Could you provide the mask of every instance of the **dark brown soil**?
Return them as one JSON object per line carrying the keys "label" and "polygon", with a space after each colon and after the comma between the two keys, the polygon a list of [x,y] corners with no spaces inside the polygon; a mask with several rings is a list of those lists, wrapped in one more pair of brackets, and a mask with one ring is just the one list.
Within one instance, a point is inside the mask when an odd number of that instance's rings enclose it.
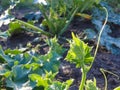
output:
{"label": "dark brown soil", "polygon": [[[114,55],[112,54],[108,51],[101,47],[100,47],[96,58],[92,68],[88,74],[87,77],[87,79],[93,79],[95,77],[97,80],[97,86],[103,90],[104,90],[104,79],[103,75],[100,70],[100,68],[102,68],[111,72],[119,76],[120,78],[120,55]],[[71,64],[68,62],[64,60],[64,57],[61,61],[61,63],[58,75],[57,74],[56,79],[61,81],[65,81],[71,78],[75,79],[73,84],[70,88],[70,90],[78,90],[78,86],[80,82],[81,78],[81,73],[80,69],[75,67],[75,65]],[[44,43],[40,41],[39,41],[36,43],[32,43],[35,38],[39,36],[38,35],[34,35],[30,33],[25,33],[25,32],[20,34],[14,35],[5,41],[0,40],[0,45],[2,45],[4,49],[9,48],[13,49],[17,47],[19,47],[18,48],[22,46],[22,47],[26,46],[27,43],[30,42],[35,45],[38,44]],[[71,38],[71,32],[73,32],[82,37],[82,33],[81,33],[84,29],[89,28],[94,28],[90,21],[86,20],[83,20],[79,18],[75,18],[70,26],[69,25],[68,31],[63,34],[63,37],[67,38]],[[120,85],[120,79],[119,79],[113,75],[107,72],[104,74],[106,74],[108,81],[108,90],[112,90],[116,87]],[[44,53],[46,53],[48,50],[48,48],[44,47],[41,51]],[[115,31],[111,34],[115,35],[119,35],[120,34],[115,32]],[[69,48],[68,44],[66,42],[66,46],[63,47]],[[87,42],[91,45],[95,45],[94,42],[92,43]],[[0,29],[5,29],[8,27],[3,27]],[[43,38],[42,36],[41,38]]]}

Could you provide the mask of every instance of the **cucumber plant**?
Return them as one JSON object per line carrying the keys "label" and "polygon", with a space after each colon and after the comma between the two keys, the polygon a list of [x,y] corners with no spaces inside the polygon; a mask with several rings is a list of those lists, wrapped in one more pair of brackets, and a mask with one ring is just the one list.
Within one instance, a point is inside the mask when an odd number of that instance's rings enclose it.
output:
{"label": "cucumber plant", "polygon": [[[45,27],[45,30],[43,30],[33,25],[31,25],[23,21],[17,20],[17,22],[23,26],[28,27],[36,32],[38,32],[51,37],[52,36],[56,36],[54,35],[58,36],[62,35],[67,29],[68,26],[73,19],[75,15],[75,14],[86,18],[91,18],[91,16],[85,14],[81,14],[83,13],[83,11],[87,10],[93,6],[95,4],[97,4],[101,1],[99,0],[83,0],[85,1],[81,0],[46,0],[47,4],[48,5],[45,5],[41,3],[39,6],[41,12],[42,12],[44,19],[42,22],[42,27]],[[78,13],[79,12],[81,13]]]}
{"label": "cucumber plant", "polygon": [[[42,25],[48,27],[49,32],[53,34],[54,35],[60,35],[64,33],[67,29],[68,26],[72,20],[76,13],[78,13],[80,11],[81,13],[85,10],[87,10],[93,6],[93,4],[95,4],[96,3],[97,4],[101,1],[99,0],[83,0],[85,1],[81,0],[46,0],[47,4],[47,6],[46,6],[42,4],[40,4],[40,9],[44,17],[44,19],[42,23]],[[83,17],[88,17],[85,14],[78,14]]]}
{"label": "cucumber plant", "polygon": [[67,54],[66,59],[66,60],[71,62],[72,63],[76,64],[77,69],[78,68],[81,68],[82,76],[81,85],[80,83],[79,90],[83,90],[84,88],[85,83],[86,79],[86,76],[88,72],[90,69],[91,63],[92,63],[94,59],[91,55],[91,52],[92,48],[90,47],[82,41],[76,36],[72,33],[72,41],[70,41],[70,48]]}
{"label": "cucumber plant", "polygon": [[[91,56],[91,50],[92,48],[90,47],[82,41],[78,38],[80,37],[75,36],[73,32],[72,35],[72,41],[70,41],[70,48],[66,57],[66,60],[71,62],[72,63],[76,64],[77,69],[78,68],[81,68],[82,76],[81,85],[80,83],[79,90],[84,90],[86,78],[86,76],[88,72],[91,68],[95,59],[99,45],[101,35],[107,22],[108,18],[108,13],[106,8],[104,7],[103,6],[104,11],[105,9],[106,15],[105,21],[101,29],[98,37],[98,41],[97,46],[95,51],[94,56]],[[88,83],[86,84],[89,84],[89,80]],[[92,85],[96,86],[95,84]],[[90,89],[93,90],[93,89],[94,88]],[[95,90],[97,90],[96,88]]]}
{"label": "cucumber plant", "polygon": [[[1,46],[0,49],[0,61],[2,61],[1,64],[2,69],[0,69],[0,77],[5,77],[6,87],[12,88],[15,90],[24,90],[22,89],[36,90],[36,88],[40,90],[57,90],[55,89],[61,90],[62,88],[62,90],[66,89],[67,90],[72,83],[73,81],[72,79],[65,81],[67,82],[62,82],[64,83],[55,80],[55,75],[57,74],[59,67],[60,61],[59,61],[62,56],[63,52],[64,54],[64,49],[57,43],[57,39],[56,38],[52,38],[54,39],[49,40],[48,44],[50,47],[50,48],[47,54],[43,55],[40,55],[36,53],[35,54],[33,50],[26,52],[23,53],[23,52],[17,49],[13,50],[8,49],[8,50],[3,51]],[[5,63],[2,63],[3,62]]]}

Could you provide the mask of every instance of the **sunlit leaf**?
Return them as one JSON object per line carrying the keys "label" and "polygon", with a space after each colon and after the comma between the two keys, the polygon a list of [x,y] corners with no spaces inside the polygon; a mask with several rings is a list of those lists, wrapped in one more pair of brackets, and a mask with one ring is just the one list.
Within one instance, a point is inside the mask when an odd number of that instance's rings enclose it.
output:
{"label": "sunlit leaf", "polygon": [[119,86],[114,89],[115,90],[120,90],[120,86]]}
{"label": "sunlit leaf", "polygon": [[51,84],[53,85],[49,85],[51,86],[45,88],[45,90],[68,90],[73,81],[73,79],[69,79],[71,80],[67,80],[66,82],[62,82],[56,81]]}
{"label": "sunlit leaf", "polygon": [[68,52],[66,57],[67,61],[71,61],[69,62],[76,64],[76,67],[80,68],[81,67],[86,64],[90,64],[93,60],[93,57],[91,55],[91,49],[93,48],[90,47],[82,41],[72,33],[72,37],[73,39],[74,40],[70,41],[70,48]]}
{"label": "sunlit leaf", "polygon": [[91,80],[88,80],[86,81],[85,90],[101,90],[96,86],[96,82]]}

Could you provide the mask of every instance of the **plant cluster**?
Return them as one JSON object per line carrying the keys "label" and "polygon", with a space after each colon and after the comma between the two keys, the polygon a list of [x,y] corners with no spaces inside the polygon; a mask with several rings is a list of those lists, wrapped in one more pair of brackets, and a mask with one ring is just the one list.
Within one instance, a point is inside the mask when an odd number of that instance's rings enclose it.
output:
{"label": "plant cluster", "polygon": [[[41,31],[41,33],[50,37],[53,36],[59,36],[63,34],[67,29],[68,25],[70,24],[73,19],[75,15],[78,15],[85,18],[90,18],[90,16],[86,14],[81,14],[85,11],[93,7],[94,5],[99,3],[101,1],[97,0],[83,0],[85,1],[79,0],[46,0],[47,4],[47,6],[41,3],[42,4],[39,4],[40,11],[41,11],[44,18],[44,19],[41,24],[41,28],[39,28],[33,25],[30,25],[30,24],[23,21],[17,20],[15,22],[17,21],[20,25],[22,27],[30,27],[28,28],[36,31],[36,33],[40,33]],[[36,30],[37,28],[37,32]]]}
{"label": "plant cluster", "polygon": [[[69,90],[70,86],[73,82],[75,80],[71,79],[64,82],[61,82],[55,79],[55,77],[59,71],[60,61],[61,58],[64,59],[63,56],[66,50],[58,43],[58,39],[57,38],[61,36],[67,29],[68,25],[70,24],[73,19],[75,15],[78,15],[85,18],[94,20],[94,18],[92,19],[90,15],[86,14],[85,11],[90,9],[90,10],[97,4],[99,4],[100,0],[46,0],[47,5],[42,4],[42,3],[38,5],[42,14],[44,19],[43,20],[40,28],[35,26],[34,23],[26,22],[14,18],[14,21],[11,22],[9,19],[9,28],[8,30],[4,32],[0,32],[0,38],[4,39],[13,34],[18,33],[22,31],[28,31],[36,33],[45,35],[48,37],[55,37],[46,40],[47,46],[48,44],[49,49],[48,53],[42,55],[36,52],[36,48],[33,48],[29,50],[16,49],[12,50],[11,49],[3,50],[1,46],[0,47],[0,89],[4,88],[5,87],[9,90],[11,89],[16,90]],[[91,54],[92,47],[89,47],[88,44],[85,44],[84,41],[80,40],[79,37],[72,33],[72,40],[68,40],[69,42],[70,47],[65,58],[67,61],[76,65],[76,68],[80,68],[82,73],[82,78],[79,86],[79,90],[99,90],[101,89],[97,87],[96,83],[96,79],[92,80],[86,80],[87,73],[88,73],[91,68],[95,58],[99,44],[101,34],[104,28],[107,21],[107,17],[104,24],[100,24],[102,28],[99,35],[98,40],[98,42],[95,54],[93,57]],[[2,19],[0,16],[0,20],[3,20],[2,23],[0,21],[1,27],[4,23],[5,25],[4,16]],[[9,10],[11,10],[11,8],[10,7],[7,11],[7,15],[9,14]],[[120,87],[117,87],[117,88],[113,90],[119,90],[120,88]],[[21,0],[22,4],[26,0]],[[31,0],[29,0],[30,2],[31,4]],[[16,2],[15,5],[16,7]]]}
{"label": "plant cluster", "polygon": [[[48,44],[50,48],[47,54],[43,55],[40,55],[35,52],[35,50],[33,50],[26,52],[23,53],[23,51],[16,49],[14,50],[8,49],[4,51],[3,51],[1,46],[0,48],[0,59],[2,63],[0,69],[1,67],[0,74],[1,78],[5,78],[6,87],[12,88],[15,90],[29,89],[30,90],[68,90],[73,81],[73,79],[68,80],[65,82],[56,81],[55,78],[55,76],[58,72],[59,67],[60,63],[60,59],[65,50],[57,43],[57,39],[55,38],[52,39],[47,41]],[[79,90],[88,90],[100,90],[96,85],[96,81],[95,77],[93,82],[92,80],[87,80],[86,82],[86,76],[89,71],[94,60],[94,57],[91,56],[91,50],[92,48],[90,47],[82,41],[76,36],[72,33],[72,39],[73,40],[69,41],[70,45],[70,48],[66,56],[66,60],[71,62],[72,63],[76,64],[77,69],[78,68],[81,68],[82,75],[82,79],[79,88]],[[115,89],[115,90],[119,90],[119,87]]]}
{"label": "plant cluster", "polygon": [[[42,90],[68,90],[73,81],[72,79],[65,81],[67,82],[62,82],[64,83],[55,80],[55,75],[57,74],[59,67],[60,61],[59,61],[63,54],[65,50],[57,43],[57,39],[55,38],[54,38],[49,41],[47,41],[50,48],[47,54],[43,55],[40,55],[36,53],[32,50],[33,51],[23,52],[17,49],[13,50],[8,49],[4,51],[3,51],[1,46],[0,48],[0,59],[2,63],[1,66],[2,70],[0,71],[0,75],[7,80],[5,80],[6,84],[6,87],[12,88],[15,90],[21,90],[25,88],[29,88],[29,90],[36,90],[36,88]],[[80,86],[80,90],[84,90],[83,89],[85,82],[87,73],[89,70],[89,66],[93,60],[93,58],[90,54],[91,48],[77,37],[72,33],[73,40],[71,41],[70,42],[70,49],[67,54],[66,59],[72,63],[76,63],[76,67],[81,67],[83,75],[83,79]],[[92,84],[92,88],[96,88],[95,90],[97,90],[96,85],[96,84],[95,80],[94,83],[91,81],[87,81],[86,88],[86,90],[90,90],[89,89]]]}
{"label": "plant cluster", "polygon": [[55,37],[48,42],[48,44],[50,48],[47,54],[43,55],[40,55],[34,52],[36,50],[33,50],[26,52],[23,53],[21,50],[16,49],[14,50],[8,49],[4,51],[3,51],[1,46],[0,48],[0,59],[2,63],[1,65],[0,76],[4,76],[2,77],[6,79],[5,81],[6,83],[6,87],[12,88],[15,90],[21,90],[25,89],[34,90],[38,89],[43,90],[56,90],[57,88],[60,89],[64,90],[65,89],[67,90],[71,84],[73,80],[72,79],[67,81],[63,83],[60,82],[55,80],[54,78],[58,71],[60,62],[59,60],[64,51],[64,49],[57,43],[57,39]]}
{"label": "plant cluster", "polygon": [[16,2],[20,2],[17,6],[16,8],[18,9],[23,8],[28,8],[30,6],[34,6],[33,1],[34,0],[27,0],[27,2],[26,4],[26,0],[8,0],[10,1],[6,0],[1,0],[0,3],[0,5],[3,10],[9,8],[9,6],[14,4]]}

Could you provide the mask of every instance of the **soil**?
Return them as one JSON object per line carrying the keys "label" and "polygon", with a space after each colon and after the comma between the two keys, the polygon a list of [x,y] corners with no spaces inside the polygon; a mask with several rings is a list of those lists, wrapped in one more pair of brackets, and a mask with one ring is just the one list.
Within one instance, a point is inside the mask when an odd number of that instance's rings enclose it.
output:
{"label": "soil", "polygon": [[[90,71],[87,76],[87,79],[93,79],[95,77],[97,80],[97,86],[103,90],[104,90],[104,84],[105,86],[104,79],[102,72],[101,73],[100,68],[102,68],[111,72],[119,76],[120,78],[120,55],[114,55],[112,54],[104,48],[105,47],[100,46],[94,63],[91,70]],[[14,35],[6,40],[5,41],[0,39],[0,46],[1,44],[4,49],[10,48],[12,49],[16,48],[25,47],[28,42],[31,42],[34,46],[38,44],[42,44],[45,43],[41,40],[40,40],[36,43],[33,42],[38,36],[44,39],[44,36],[39,36],[40,35],[34,34],[23,32],[22,33]],[[74,83],[72,85],[69,90],[78,90],[78,88],[81,78],[81,72],[80,68],[76,68],[74,64],[70,64],[70,63],[64,60],[64,59],[65,58],[61,59],[61,64],[59,69],[59,73],[57,74],[56,79],[61,81],[65,81],[71,78],[75,79],[74,80]],[[71,39],[71,32],[73,32],[77,34],[77,35],[81,37],[85,35],[82,35],[82,31],[85,29],[90,28],[94,28],[90,21],[88,20],[84,20],[78,17],[74,19],[68,28],[68,29],[63,35],[63,37]],[[105,72],[106,77],[107,75],[108,85],[108,90],[112,90],[116,87],[120,85],[120,79],[119,79],[114,75],[107,72]],[[40,52],[44,53],[48,53],[47,52],[49,48],[47,47],[42,47],[44,48],[40,49]],[[87,43],[90,45],[94,46],[95,49],[95,47],[96,45],[94,41],[88,41]],[[118,35],[116,36],[120,35],[114,31],[111,35],[111,36]],[[63,45],[64,46],[62,47],[69,48],[68,42]],[[20,20],[21,16],[15,14],[17,19],[17,15],[18,17]],[[1,28],[2,30],[7,28],[7,26],[5,26]],[[120,28],[119,25],[118,28]],[[65,53],[64,57],[66,55]],[[19,13],[21,14],[20,11]],[[94,49],[93,50],[94,53]],[[22,16],[23,18],[23,15]]]}

